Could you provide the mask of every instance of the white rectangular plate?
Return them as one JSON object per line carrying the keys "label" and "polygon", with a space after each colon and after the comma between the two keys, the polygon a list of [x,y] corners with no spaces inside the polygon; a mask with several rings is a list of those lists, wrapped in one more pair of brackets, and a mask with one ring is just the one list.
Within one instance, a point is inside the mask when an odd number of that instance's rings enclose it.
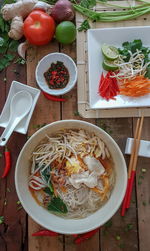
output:
{"label": "white rectangular plate", "polygon": [[131,42],[135,39],[142,39],[143,46],[150,47],[150,41],[149,37],[150,31],[150,26],[141,27],[143,26],[138,26],[136,27],[124,27],[114,28],[92,29],[88,29],[88,61],[89,83],[89,100],[90,108],[95,109],[119,108],[140,107],[150,107],[150,94],[140,97],[136,98],[120,95],[116,96],[116,100],[111,100],[107,101],[98,95],[98,90],[99,82],[103,69],[102,67],[103,57],[101,50],[101,46],[105,43],[116,47],[121,48],[123,42],[127,41]]}

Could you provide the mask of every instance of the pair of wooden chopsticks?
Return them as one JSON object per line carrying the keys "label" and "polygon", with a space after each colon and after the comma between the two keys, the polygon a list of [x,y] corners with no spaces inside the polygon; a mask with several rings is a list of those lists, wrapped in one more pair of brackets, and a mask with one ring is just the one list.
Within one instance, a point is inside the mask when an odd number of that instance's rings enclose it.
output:
{"label": "pair of wooden chopsticks", "polygon": [[135,175],[137,163],[139,149],[140,143],[140,141],[142,130],[144,118],[143,116],[140,118],[138,118],[137,122],[134,136],[134,140],[132,148],[130,160],[128,170],[128,180],[127,187],[124,199],[122,204],[121,215],[122,216],[126,215],[125,214],[126,208],[127,210],[130,206],[131,197],[132,193],[133,186]]}

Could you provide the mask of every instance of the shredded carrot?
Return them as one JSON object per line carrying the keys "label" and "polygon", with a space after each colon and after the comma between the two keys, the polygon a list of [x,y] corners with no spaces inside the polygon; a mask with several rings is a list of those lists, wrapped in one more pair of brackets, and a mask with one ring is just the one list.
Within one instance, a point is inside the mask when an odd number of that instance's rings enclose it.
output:
{"label": "shredded carrot", "polygon": [[124,82],[121,81],[120,84],[121,82],[120,89],[120,94],[122,95],[134,97],[138,97],[143,96],[150,93],[150,81],[147,77],[146,79],[143,75],[139,75],[137,76],[133,79],[129,80],[127,80]]}
{"label": "shredded carrot", "polygon": [[68,192],[67,191],[67,188],[64,186],[60,186],[61,191],[64,193]]}

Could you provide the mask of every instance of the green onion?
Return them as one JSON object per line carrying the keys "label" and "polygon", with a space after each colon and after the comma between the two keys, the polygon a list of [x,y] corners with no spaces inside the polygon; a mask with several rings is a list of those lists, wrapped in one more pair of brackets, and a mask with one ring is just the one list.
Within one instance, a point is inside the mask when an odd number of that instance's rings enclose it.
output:
{"label": "green onion", "polygon": [[[79,12],[93,21],[108,22],[114,22],[126,20],[130,20],[146,14],[150,13],[150,3],[146,2],[145,2],[141,0],[143,3],[143,4],[131,7],[124,7],[126,10],[122,10],[113,12],[114,11],[102,12],[96,12],[91,9],[85,8],[78,4],[74,4],[73,7],[74,5],[75,10]],[[123,7],[122,6],[117,5],[114,7],[121,8]],[[108,5],[110,4],[105,4]]]}

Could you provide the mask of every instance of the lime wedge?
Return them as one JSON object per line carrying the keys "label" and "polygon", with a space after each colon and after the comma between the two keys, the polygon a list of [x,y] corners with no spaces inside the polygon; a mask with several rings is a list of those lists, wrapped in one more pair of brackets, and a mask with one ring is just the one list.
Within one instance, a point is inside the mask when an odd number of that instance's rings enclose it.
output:
{"label": "lime wedge", "polygon": [[104,70],[109,71],[114,71],[118,69],[118,66],[113,63],[113,62],[108,60],[104,60],[102,65]]}
{"label": "lime wedge", "polygon": [[106,44],[103,44],[101,50],[102,48],[102,52],[106,59],[110,60],[114,60],[118,58],[119,53],[117,48],[113,46],[110,46]]}

